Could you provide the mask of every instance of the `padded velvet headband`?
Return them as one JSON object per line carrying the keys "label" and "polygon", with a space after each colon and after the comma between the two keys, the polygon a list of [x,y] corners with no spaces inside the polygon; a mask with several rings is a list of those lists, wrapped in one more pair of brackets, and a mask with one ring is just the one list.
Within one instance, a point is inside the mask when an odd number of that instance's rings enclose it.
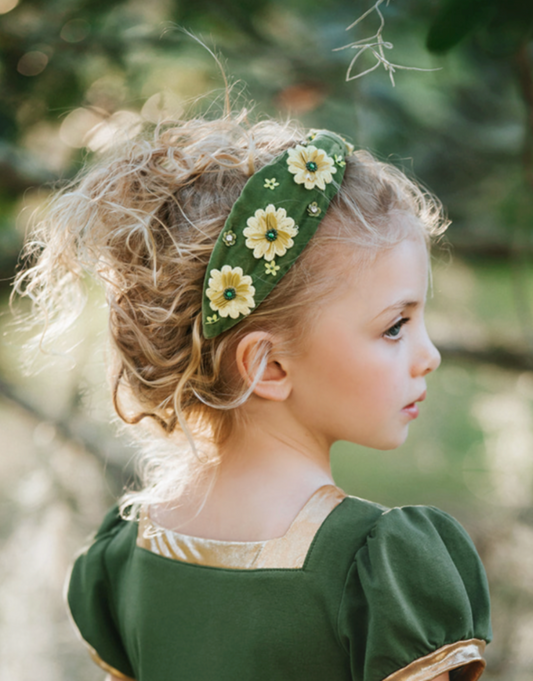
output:
{"label": "padded velvet headband", "polygon": [[307,141],[287,150],[257,172],[248,180],[233,207],[218,238],[212,253],[205,276],[202,306],[203,337],[212,338],[232,327],[252,312],[266,297],[291,267],[316,231],[343,179],[347,155],[353,152],[351,145],[335,133],[321,130],[310,132]]}

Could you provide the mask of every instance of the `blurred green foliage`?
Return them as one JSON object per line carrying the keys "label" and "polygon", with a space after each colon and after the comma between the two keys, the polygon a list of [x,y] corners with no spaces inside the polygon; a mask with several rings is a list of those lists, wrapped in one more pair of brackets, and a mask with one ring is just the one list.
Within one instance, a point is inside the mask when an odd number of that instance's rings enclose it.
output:
{"label": "blurred green foliage", "polygon": [[427,39],[427,46],[430,51],[437,53],[444,52],[454,47],[467,36],[474,33],[485,49],[496,56],[512,56],[518,53],[533,36],[533,4],[523,0],[448,0],[442,2],[437,15],[430,28]]}
{"label": "blurred green foliage", "polygon": [[[88,152],[84,134],[125,111],[153,119],[154,101],[148,114],[143,107],[151,97],[169,98],[182,111],[189,101],[224,86],[213,57],[181,29],[192,32],[219,53],[231,80],[244,82],[242,102],[254,102],[258,114],[294,115],[313,127],[327,126],[351,137],[356,143],[411,170],[443,199],[455,223],[450,232],[452,242],[483,250],[488,245],[503,252],[517,238],[530,249],[532,216],[531,190],[523,180],[533,174],[530,147],[533,94],[531,71],[532,5],[521,0],[413,0],[380,4],[385,22],[383,38],[395,46],[386,55],[393,63],[440,70],[427,72],[399,71],[394,89],[382,70],[346,84],[345,76],[354,48],[337,49],[374,34],[380,24],[375,11],[347,33],[345,29],[374,3],[370,2],[285,0],[200,0],[194,3],[175,0],[69,0],[0,0],[0,215],[0,275],[10,276],[20,241],[13,227],[24,196],[31,188],[73,175]],[[370,51],[362,56],[360,71],[373,64]],[[72,118],[80,108],[86,115]]]}

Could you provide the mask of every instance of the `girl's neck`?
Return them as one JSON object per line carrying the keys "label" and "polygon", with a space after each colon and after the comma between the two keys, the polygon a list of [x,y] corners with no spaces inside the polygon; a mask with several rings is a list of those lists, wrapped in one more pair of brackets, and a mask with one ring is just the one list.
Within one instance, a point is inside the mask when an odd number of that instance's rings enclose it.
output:
{"label": "girl's neck", "polygon": [[324,485],[333,484],[329,460],[329,446],[314,441],[296,428],[290,428],[270,418],[259,419],[254,418],[249,421],[253,426],[244,427],[230,437],[220,448],[220,463],[212,479],[194,487],[185,494],[177,508],[157,509],[152,510],[153,519],[160,524],[188,535],[228,541],[260,541],[284,535],[298,513],[315,491]]}

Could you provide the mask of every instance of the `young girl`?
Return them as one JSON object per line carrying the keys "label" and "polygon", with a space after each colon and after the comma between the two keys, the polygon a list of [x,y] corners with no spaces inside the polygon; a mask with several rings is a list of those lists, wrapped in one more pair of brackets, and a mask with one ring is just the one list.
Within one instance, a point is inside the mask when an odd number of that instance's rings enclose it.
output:
{"label": "young girl", "polygon": [[483,648],[491,638],[486,577],[472,542],[456,520],[432,507],[389,508],[345,494],[332,480],[329,447],[340,439],[387,451],[402,444],[426,394],[426,378],[441,361],[423,326],[429,268],[428,245],[446,226],[438,202],[400,172],[328,131],[303,132],[298,126],[266,122],[250,126],[245,115],[227,115],[219,120],[195,119],[162,126],[109,153],[56,197],[35,238],[36,261],[17,281],[16,290],[31,297],[50,327],[58,309],[76,313],[78,285],[87,270],[104,284],[109,307],[110,375],[115,410],[126,423],[148,425],[140,491],[129,491],[107,515],[92,544],[75,560],[67,596],[72,617],[96,662],[114,678],[142,681],[298,681],[422,681],[477,680],[484,670]]}

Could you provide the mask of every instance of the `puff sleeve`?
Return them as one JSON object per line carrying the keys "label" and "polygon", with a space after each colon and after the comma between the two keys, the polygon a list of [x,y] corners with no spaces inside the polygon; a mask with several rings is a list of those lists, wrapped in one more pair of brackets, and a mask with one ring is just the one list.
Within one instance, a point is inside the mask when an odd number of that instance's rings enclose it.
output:
{"label": "puff sleeve", "polygon": [[121,519],[117,507],[113,507],[107,514],[91,545],[77,557],[70,574],[67,599],[72,619],[83,640],[87,645],[93,660],[107,672],[124,679],[133,677],[134,673],[121,636],[111,584],[110,573],[115,577],[121,565],[125,565],[128,548],[124,535],[128,534],[126,525],[134,525]]}
{"label": "puff sleeve", "polygon": [[482,654],[485,644],[492,639],[488,587],[485,572],[471,539],[459,523],[446,513],[431,507],[417,506],[391,509],[382,514],[369,534],[366,542],[357,552],[348,574],[339,613],[339,636],[350,657],[353,678],[362,681],[428,681],[449,670],[452,681],[476,681],[481,675],[485,666]]}

